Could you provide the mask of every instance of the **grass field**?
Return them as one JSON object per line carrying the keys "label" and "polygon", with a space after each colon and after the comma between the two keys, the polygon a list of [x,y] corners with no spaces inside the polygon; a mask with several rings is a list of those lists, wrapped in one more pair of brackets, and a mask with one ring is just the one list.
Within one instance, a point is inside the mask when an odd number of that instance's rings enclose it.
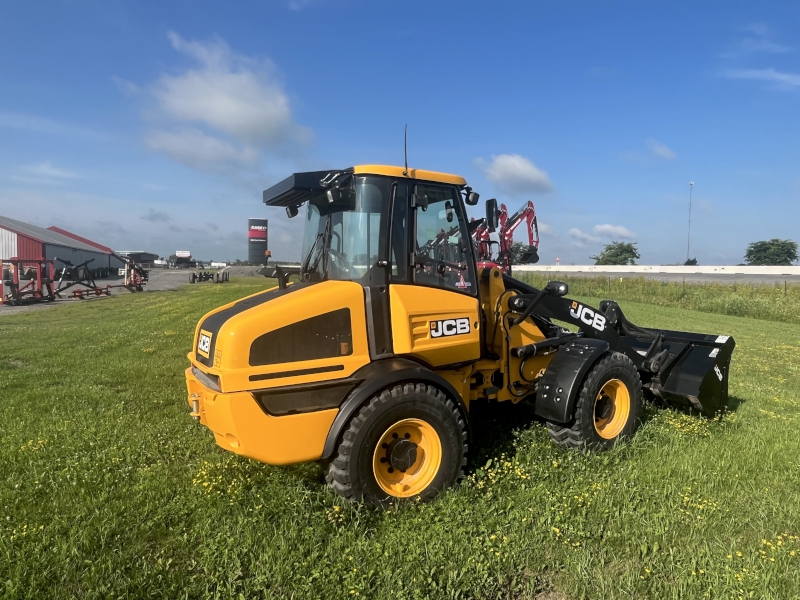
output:
{"label": "grass field", "polygon": [[318,464],[277,468],[242,459],[217,447],[210,432],[189,419],[183,377],[195,323],[207,310],[263,287],[263,280],[251,279],[224,285],[197,285],[170,292],[137,294],[5,317],[0,320],[0,593],[2,598],[351,598],[776,598],[800,598],[800,371],[800,325],[622,302],[626,315],[640,325],[735,335],[737,343],[731,374],[732,411],[721,422],[648,407],[646,424],[633,441],[606,453],[585,455],[557,451],[525,405],[478,409],[469,475],[460,487],[427,504],[410,503],[381,512],[347,504],[324,488]]}
{"label": "grass field", "polygon": [[[800,324],[800,283],[751,285],[736,283],[708,283],[698,284],[650,280],[643,277],[620,278],[608,277],[558,277],[569,284],[571,294],[641,302],[662,306],[683,308],[697,311]],[[516,274],[517,278],[541,288],[554,274],[529,272]]]}

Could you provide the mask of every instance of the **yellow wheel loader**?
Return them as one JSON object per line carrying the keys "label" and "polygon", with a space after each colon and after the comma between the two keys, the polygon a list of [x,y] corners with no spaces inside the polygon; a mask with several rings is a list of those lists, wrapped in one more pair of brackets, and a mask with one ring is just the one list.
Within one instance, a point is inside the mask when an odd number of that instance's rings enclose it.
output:
{"label": "yellow wheel loader", "polygon": [[[634,434],[640,423],[643,394],[690,406],[710,417],[723,411],[727,403],[728,372],[735,341],[731,337],[641,328],[629,322],[614,301],[603,301],[597,309],[566,298],[567,285],[552,281],[540,291],[493,268],[478,270],[464,204],[475,205],[479,198],[461,177],[436,172],[368,164],[339,171],[297,173],[263,192],[266,205],[285,207],[288,217],[296,217],[305,204],[302,265],[263,273],[277,278],[279,286],[221,307],[204,316],[197,327],[186,376],[191,415],[211,430],[221,448],[273,465],[321,461],[329,487],[349,499],[379,506],[400,498],[431,498],[463,477],[470,440],[470,405],[476,401],[530,401],[557,445],[566,448],[603,449]],[[496,227],[497,205],[487,201],[487,222]]]}

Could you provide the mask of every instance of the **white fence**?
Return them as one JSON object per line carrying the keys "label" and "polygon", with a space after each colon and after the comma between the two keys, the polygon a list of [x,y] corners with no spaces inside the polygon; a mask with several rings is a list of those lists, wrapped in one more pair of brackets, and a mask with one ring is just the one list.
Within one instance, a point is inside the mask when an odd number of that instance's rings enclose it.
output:
{"label": "white fence", "polygon": [[648,265],[619,266],[601,265],[540,265],[513,265],[514,272],[544,272],[567,273],[589,273],[606,274],[610,273],[643,274],[675,274],[679,275],[708,274],[755,275],[777,275],[800,276],[800,266],[670,266]]}

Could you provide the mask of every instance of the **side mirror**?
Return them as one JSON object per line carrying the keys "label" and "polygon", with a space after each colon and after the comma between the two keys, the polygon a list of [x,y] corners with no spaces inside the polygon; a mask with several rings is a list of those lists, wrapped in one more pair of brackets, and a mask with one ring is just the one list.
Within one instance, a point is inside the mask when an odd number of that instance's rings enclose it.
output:
{"label": "side mirror", "polygon": [[412,208],[420,207],[424,210],[426,210],[429,204],[428,196],[422,194],[414,193],[411,197],[411,204]]}
{"label": "side mirror", "polygon": [[479,193],[470,191],[467,195],[465,201],[467,205],[473,206],[477,205],[480,197]]}
{"label": "side mirror", "polygon": [[548,294],[554,296],[560,297],[565,296],[568,292],[568,286],[566,283],[557,281],[551,281],[545,286],[544,291]]}
{"label": "side mirror", "polygon": [[454,217],[454,213],[452,204],[449,200],[445,202],[445,207],[446,219],[448,223],[452,223]]}
{"label": "side mirror", "polygon": [[299,207],[295,205],[291,205],[286,207],[286,211],[288,218],[292,218],[296,216],[299,212]]}
{"label": "side mirror", "polygon": [[499,222],[499,213],[496,199],[491,199],[486,202],[486,222],[489,232],[493,232],[497,229]]}

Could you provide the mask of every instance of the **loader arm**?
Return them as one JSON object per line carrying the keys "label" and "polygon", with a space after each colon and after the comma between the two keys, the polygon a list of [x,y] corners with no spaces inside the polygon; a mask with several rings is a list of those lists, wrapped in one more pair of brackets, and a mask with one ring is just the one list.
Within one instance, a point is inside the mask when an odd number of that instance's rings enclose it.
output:
{"label": "loader arm", "polygon": [[[728,373],[735,342],[730,336],[642,328],[628,322],[616,301],[603,301],[598,309],[565,297],[545,295],[540,297],[531,314],[532,317],[565,322],[578,328],[582,337],[596,339],[607,343],[611,351],[623,354],[631,360],[641,375],[643,386],[655,395],[670,402],[690,405],[711,418],[726,408],[728,400]],[[507,290],[514,290],[519,294],[509,301],[509,309],[523,313],[540,294],[539,290],[505,275],[503,279]],[[574,343],[570,337],[565,341]]]}

